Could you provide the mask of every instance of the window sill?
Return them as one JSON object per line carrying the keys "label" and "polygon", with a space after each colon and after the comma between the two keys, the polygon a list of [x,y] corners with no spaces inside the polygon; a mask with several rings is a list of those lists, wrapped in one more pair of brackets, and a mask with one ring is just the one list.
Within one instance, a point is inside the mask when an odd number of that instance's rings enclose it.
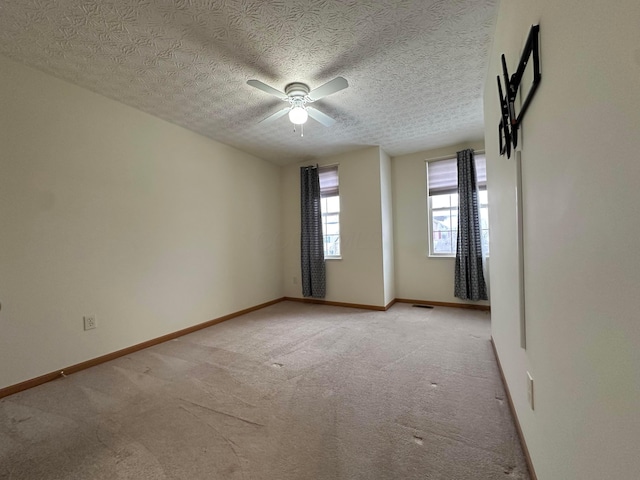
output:
{"label": "window sill", "polygon": [[340,256],[328,256],[324,258],[326,259],[324,260],[340,260],[343,258]]}
{"label": "window sill", "polygon": [[451,255],[445,254],[439,254],[433,255],[435,254],[430,254],[429,253],[428,258],[432,259],[433,258],[451,259],[455,259],[457,255],[453,254],[449,254]]}

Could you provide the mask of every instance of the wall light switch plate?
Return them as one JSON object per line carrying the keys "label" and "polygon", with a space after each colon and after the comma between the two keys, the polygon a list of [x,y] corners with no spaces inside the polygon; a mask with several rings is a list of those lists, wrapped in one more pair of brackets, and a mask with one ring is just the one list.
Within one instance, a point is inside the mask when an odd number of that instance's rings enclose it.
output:
{"label": "wall light switch plate", "polygon": [[528,401],[531,409],[534,410],[534,386],[533,379],[530,373],[528,371],[527,374],[527,391]]}

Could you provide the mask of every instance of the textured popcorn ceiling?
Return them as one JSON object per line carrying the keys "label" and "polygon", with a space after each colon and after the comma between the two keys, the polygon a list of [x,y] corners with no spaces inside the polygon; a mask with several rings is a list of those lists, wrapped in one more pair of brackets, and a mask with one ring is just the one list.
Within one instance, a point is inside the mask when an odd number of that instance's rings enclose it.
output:
{"label": "textured popcorn ceiling", "polygon": [[[482,93],[488,53],[498,0],[285,0],[281,1],[223,0],[0,0],[0,54],[21,62],[204,135],[280,164],[338,153],[368,145],[380,145],[392,156],[483,138]],[[298,80],[314,88],[339,75],[349,80],[349,88],[316,102],[314,106],[338,120],[330,129],[309,119],[302,139],[286,116],[268,125],[257,122],[287,104],[245,84],[253,77],[283,91],[286,84]]]}

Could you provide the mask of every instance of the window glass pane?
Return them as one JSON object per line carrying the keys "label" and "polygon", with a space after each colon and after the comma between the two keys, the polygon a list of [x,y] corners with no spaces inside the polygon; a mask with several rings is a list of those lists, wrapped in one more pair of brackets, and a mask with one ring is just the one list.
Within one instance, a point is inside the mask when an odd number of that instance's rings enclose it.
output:
{"label": "window glass pane", "polygon": [[456,193],[457,194],[452,194],[450,195],[451,199],[451,206],[454,207],[458,207],[458,194]]}
{"label": "window glass pane", "polygon": [[451,222],[451,230],[457,230],[458,226],[458,212],[459,211],[456,210],[452,211]]}
{"label": "window glass pane", "polygon": [[487,190],[480,190],[479,193],[479,202],[482,204],[488,204],[488,194]]}
{"label": "window glass pane", "polygon": [[433,232],[433,247],[434,253],[439,254],[444,254],[451,253],[452,249],[452,232],[448,231],[449,232]]}
{"label": "window glass pane", "polygon": [[326,235],[325,238],[325,254],[328,256],[340,256],[340,251],[339,236],[337,235]]}
{"label": "window glass pane", "polygon": [[482,249],[485,255],[489,255],[489,232],[487,229],[483,229],[482,231],[481,229],[481,237]]}
{"label": "window glass pane", "polygon": [[325,211],[328,212],[339,212],[340,210],[339,200],[339,196],[335,196],[333,197],[328,197],[324,200],[326,200],[326,204]]}
{"label": "window glass pane", "polygon": [[451,230],[451,211],[447,209],[448,210],[443,210],[433,211],[432,215],[433,227],[433,231],[446,231]]}
{"label": "window glass pane", "polygon": [[487,207],[483,207],[481,208],[480,209],[480,224],[482,229],[487,229],[489,228],[488,217],[488,209]]}
{"label": "window glass pane", "polygon": [[326,228],[325,234],[328,235],[335,235],[339,234],[339,225],[335,223],[327,223]]}
{"label": "window glass pane", "polygon": [[321,206],[323,214],[322,220],[323,224],[324,244],[325,256],[340,256],[340,241],[339,210],[339,196],[332,196],[330,197],[325,197],[321,199]]}
{"label": "window glass pane", "polygon": [[436,195],[431,197],[432,207],[433,209],[442,208],[446,208],[450,207],[450,195]]}

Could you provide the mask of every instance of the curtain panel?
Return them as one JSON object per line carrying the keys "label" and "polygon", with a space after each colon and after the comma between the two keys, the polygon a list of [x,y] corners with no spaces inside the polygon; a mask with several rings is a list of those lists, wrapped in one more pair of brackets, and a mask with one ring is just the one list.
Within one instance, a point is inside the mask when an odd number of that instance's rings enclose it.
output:
{"label": "curtain panel", "polygon": [[326,276],[323,239],[320,186],[318,167],[301,167],[300,172],[301,198],[301,263],[302,293],[304,297],[324,298],[326,293]]}
{"label": "curtain panel", "polygon": [[478,189],[474,157],[474,152],[471,148],[457,153],[458,185],[458,192],[459,202],[457,248],[455,268],[455,275],[454,296],[466,300],[488,300],[483,269],[483,255],[482,251],[479,212]]}

